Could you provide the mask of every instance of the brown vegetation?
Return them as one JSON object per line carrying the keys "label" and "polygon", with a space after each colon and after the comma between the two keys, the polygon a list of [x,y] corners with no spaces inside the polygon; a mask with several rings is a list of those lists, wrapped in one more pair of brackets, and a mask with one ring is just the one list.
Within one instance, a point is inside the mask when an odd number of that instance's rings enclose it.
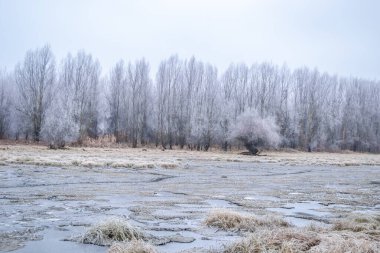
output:
{"label": "brown vegetation", "polygon": [[362,232],[367,234],[376,235],[380,237],[380,216],[361,215],[357,214],[342,220],[339,220],[334,223],[333,230],[342,231],[346,230],[356,232]]}
{"label": "brown vegetation", "polygon": [[210,213],[204,223],[208,226],[215,227],[219,228],[223,230],[236,231],[247,231],[252,232],[256,230],[256,227],[285,227],[290,225],[287,222],[280,218],[272,216],[257,217],[250,215],[244,215],[237,212],[232,211],[228,210],[221,209],[215,210]]}
{"label": "brown vegetation", "polygon": [[380,252],[380,242],[369,238],[361,233],[347,232],[342,232],[326,231],[320,235],[321,240],[320,244],[315,247],[311,248],[308,252],[313,253],[372,253]]}
{"label": "brown vegetation", "polygon": [[6,164],[22,164],[48,166],[63,166],[104,167],[149,168],[159,167],[170,168],[181,167],[182,160],[203,160],[216,161],[239,162],[268,163],[277,163],[283,165],[310,165],[323,166],[327,165],[350,166],[358,166],[365,165],[380,166],[380,156],[371,154],[355,153],[310,153],[294,151],[280,152],[265,152],[265,154],[258,156],[250,156],[238,154],[239,151],[227,152],[216,151],[208,152],[203,152],[184,150],[168,150],[164,152],[158,149],[152,148],[148,148],[144,151],[125,147],[99,148],[68,147],[60,151],[48,149],[42,145],[30,145],[0,141],[0,162]]}
{"label": "brown vegetation", "polygon": [[108,253],[154,253],[158,252],[154,249],[154,247],[147,243],[141,240],[132,240],[131,242],[125,243],[116,243],[112,244],[112,245],[108,251]]}
{"label": "brown vegetation", "polygon": [[312,232],[299,230],[294,228],[278,228],[276,229],[265,229],[257,231],[246,238],[238,242],[233,244],[225,249],[224,253],[255,253],[274,252],[283,253],[306,252],[312,247],[319,244],[320,240],[316,234]]}
{"label": "brown vegetation", "polygon": [[324,228],[313,226],[303,229],[299,228],[269,227],[257,229],[245,229],[252,232],[247,237],[228,246],[224,249],[223,253],[266,253],[270,252],[277,253],[299,253],[303,252],[318,253],[371,253],[380,252],[379,216],[361,215],[362,216],[355,215],[342,220],[337,221],[331,228]]}

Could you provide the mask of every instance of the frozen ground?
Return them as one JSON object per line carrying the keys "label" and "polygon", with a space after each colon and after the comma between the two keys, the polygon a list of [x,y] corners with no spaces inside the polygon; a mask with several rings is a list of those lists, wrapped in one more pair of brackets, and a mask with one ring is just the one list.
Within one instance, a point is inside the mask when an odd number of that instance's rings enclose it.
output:
{"label": "frozen ground", "polygon": [[91,225],[110,217],[124,217],[144,232],[159,237],[177,239],[156,248],[161,252],[202,252],[211,249],[217,250],[239,238],[240,234],[207,227],[203,222],[211,210],[222,208],[259,215],[275,214],[282,216],[296,226],[306,226],[312,223],[322,226],[329,226],[332,221],[355,213],[380,214],[380,155],[350,153],[346,154],[311,153],[268,153],[264,156],[256,157],[238,155],[233,153],[209,152],[171,151],[132,149],[73,148],[57,151],[38,146],[2,146],[0,148],[0,251],[27,252],[59,252],[106,252],[108,248],[77,243],[68,240],[81,234]]}

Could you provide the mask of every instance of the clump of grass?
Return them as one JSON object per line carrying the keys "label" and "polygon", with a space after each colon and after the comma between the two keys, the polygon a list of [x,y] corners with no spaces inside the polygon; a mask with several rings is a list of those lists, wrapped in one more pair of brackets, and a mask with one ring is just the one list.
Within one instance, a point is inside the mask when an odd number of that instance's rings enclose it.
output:
{"label": "clump of grass", "polygon": [[353,253],[373,253],[380,252],[380,242],[372,240],[360,233],[346,232],[345,233],[329,231],[321,235],[321,243],[317,246],[313,248],[307,252],[314,253],[344,253],[348,252]]}
{"label": "clump of grass", "polygon": [[108,246],[115,242],[123,242],[142,239],[144,238],[144,235],[138,230],[130,225],[127,220],[118,218],[111,218],[107,220],[91,227],[82,237],[80,241],[87,244],[93,244],[103,246]]}
{"label": "clump of grass", "polygon": [[318,227],[314,225],[303,229],[294,227],[290,228],[276,227],[261,227],[250,234],[245,238],[225,248],[224,253],[300,253],[304,252],[313,253],[371,253],[380,252],[380,236],[379,230],[380,216],[360,216],[356,215],[339,221],[333,227],[329,228]]}
{"label": "clump of grass", "polygon": [[269,252],[284,253],[292,253],[305,252],[309,250],[320,243],[320,240],[317,234],[307,231],[291,228],[279,228],[277,229],[264,229],[256,232],[252,234],[246,238],[235,243],[225,249],[223,253],[265,253]]}
{"label": "clump of grass", "polygon": [[285,221],[283,219],[271,216],[267,216],[260,218],[250,215],[244,215],[237,212],[232,211],[228,210],[220,209],[219,210],[215,210],[211,212],[205,220],[205,224],[208,226],[215,227],[219,228],[223,230],[234,231],[246,231],[251,232],[255,231],[256,227],[260,226],[261,227],[286,227],[290,225]]}
{"label": "clump of grass", "polygon": [[259,218],[257,218],[257,223],[259,226],[274,227],[289,227],[292,225],[286,221],[282,218],[277,216],[269,215],[264,216]]}
{"label": "clump of grass", "polygon": [[334,224],[332,229],[337,231],[341,231],[346,230],[356,232],[361,232],[369,234],[376,234],[380,235],[380,216],[376,216],[361,214],[356,214],[345,219],[336,221]]}
{"label": "clump of grass", "polygon": [[152,245],[148,244],[141,240],[132,240],[131,242],[127,243],[114,243],[110,248],[107,253],[155,253],[157,252]]}

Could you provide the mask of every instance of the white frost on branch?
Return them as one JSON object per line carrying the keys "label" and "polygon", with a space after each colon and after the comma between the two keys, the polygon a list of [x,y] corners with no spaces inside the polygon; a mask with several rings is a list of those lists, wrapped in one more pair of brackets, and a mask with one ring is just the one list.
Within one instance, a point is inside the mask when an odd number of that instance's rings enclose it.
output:
{"label": "white frost on branch", "polygon": [[241,141],[252,153],[256,153],[251,151],[250,146],[253,148],[266,148],[277,147],[281,140],[279,133],[279,129],[275,122],[274,118],[268,117],[262,118],[256,110],[248,110],[237,117],[236,123],[233,127],[230,134],[230,138],[233,140],[234,139]]}

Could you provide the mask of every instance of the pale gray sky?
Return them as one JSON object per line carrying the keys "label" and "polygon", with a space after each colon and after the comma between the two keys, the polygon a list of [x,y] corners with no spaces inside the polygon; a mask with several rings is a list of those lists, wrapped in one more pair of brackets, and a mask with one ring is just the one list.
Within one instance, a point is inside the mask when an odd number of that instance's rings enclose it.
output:
{"label": "pale gray sky", "polygon": [[26,51],[49,43],[58,61],[69,52],[76,53],[79,49],[83,49],[99,59],[105,72],[121,58],[127,61],[145,57],[150,63],[154,72],[160,61],[176,53],[182,58],[193,56],[217,66],[220,70],[224,70],[231,62],[244,62],[248,64],[266,61],[281,64],[285,62],[292,68],[306,66],[342,76],[355,76],[372,79],[380,79],[380,1],[376,0],[263,0],[259,1],[237,0],[129,0],[123,1],[111,0],[0,0],[0,67],[6,67],[9,71],[18,62],[22,60]]}

